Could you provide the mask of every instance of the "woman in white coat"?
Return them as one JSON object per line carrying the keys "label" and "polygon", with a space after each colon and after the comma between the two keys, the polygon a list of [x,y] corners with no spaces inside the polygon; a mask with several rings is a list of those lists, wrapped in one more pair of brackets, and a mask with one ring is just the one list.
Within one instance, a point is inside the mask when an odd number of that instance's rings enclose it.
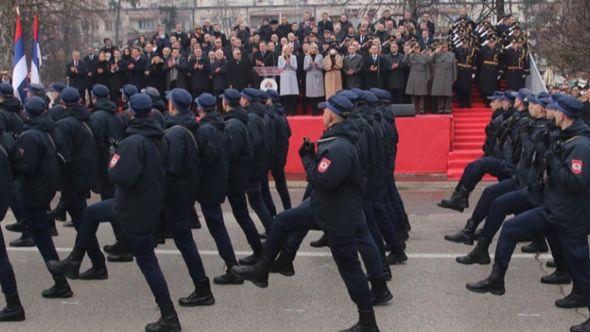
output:
{"label": "woman in white coat", "polygon": [[281,100],[287,115],[291,115],[295,114],[297,99],[299,92],[297,77],[296,73],[297,71],[297,60],[296,56],[292,55],[292,48],[288,45],[284,45],[282,53],[278,60],[278,67],[283,69],[283,71],[280,75],[280,92]]}
{"label": "woman in white coat", "polygon": [[307,101],[312,107],[312,115],[319,115],[318,103],[325,100],[324,80],[323,69],[323,56],[318,53],[318,46],[313,42],[309,47],[309,52],[304,59],[304,70],[306,73],[306,90],[305,94]]}

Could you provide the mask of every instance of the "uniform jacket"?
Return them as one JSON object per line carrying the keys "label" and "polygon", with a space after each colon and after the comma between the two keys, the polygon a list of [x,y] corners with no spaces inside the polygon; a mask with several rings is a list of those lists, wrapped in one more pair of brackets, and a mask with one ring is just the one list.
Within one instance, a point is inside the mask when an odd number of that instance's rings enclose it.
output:
{"label": "uniform jacket", "polygon": [[451,52],[447,52],[445,53],[438,53],[433,55],[431,66],[433,73],[433,79],[431,91],[431,96],[444,96],[448,97],[452,96],[453,90],[453,84],[457,76],[455,59],[455,55]]}
{"label": "uniform jacket", "polygon": [[166,129],[164,139],[166,140],[167,152],[164,164],[166,175],[166,195],[181,192],[186,195],[192,195],[196,199],[198,192],[200,176],[199,149],[197,141],[199,126],[191,112],[179,113],[169,118],[169,128]]}
{"label": "uniform jacket", "polygon": [[132,233],[152,233],[158,224],[165,184],[165,176],[164,161],[166,154],[166,147],[165,142],[162,138],[164,133],[161,127],[154,119],[146,118],[135,118],[130,124],[126,131],[127,136],[119,145],[109,164],[109,177],[116,187],[115,198],[115,214],[124,231]]}
{"label": "uniform jacket", "polygon": [[501,51],[496,48],[493,49],[486,45],[480,51],[478,55],[478,63],[477,67],[480,71],[479,76],[479,88],[483,94],[491,95],[498,88],[498,78],[500,71]]}
{"label": "uniform jacket", "polygon": [[23,108],[21,102],[15,97],[5,97],[4,101],[0,103],[0,131],[3,131],[15,137],[23,131],[24,127],[24,121],[21,114]]}
{"label": "uniform jacket", "polygon": [[226,125],[223,119],[217,111],[207,112],[201,119],[199,123],[198,138],[200,153],[201,172],[199,202],[207,204],[219,204],[223,202],[227,193],[230,157],[228,141],[225,135],[225,129]]}
{"label": "uniform jacket", "polygon": [[506,89],[517,91],[525,86],[525,77],[529,72],[529,60],[526,51],[522,49],[515,50],[511,48],[504,52],[502,60],[502,64],[505,75]]}
{"label": "uniform jacket", "polygon": [[253,152],[253,175],[251,178],[252,181],[259,181],[267,169],[269,159],[270,145],[269,137],[270,133],[264,118],[266,112],[264,105],[258,102],[252,102],[246,109],[247,114],[249,119],[247,125],[252,144]]}
{"label": "uniform jacket", "polygon": [[472,84],[472,76],[476,71],[476,65],[475,50],[468,48],[460,47],[456,49],[455,48],[454,52],[457,62],[457,67],[456,69],[457,73],[457,77],[456,88],[460,90],[470,91]]}
{"label": "uniform jacket", "polygon": [[228,192],[237,193],[243,193],[246,191],[250,175],[252,171],[254,151],[253,146],[248,129],[249,118],[244,109],[239,107],[223,115],[226,122],[226,126],[225,133],[229,142],[230,158],[229,169]]}
{"label": "uniform jacket", "polygon": [[410,73],[408,79],[406,87],[406,94],[414,96],[424,96],[428,95],[428,82],[431,78],[430,63],[430,59],[428,56],[420,54],[407,54],[403,60],[410,69]]}
{"label": "uniform jacket", "polygon": [[277,116],[276,118],[276,122],[275,149],[273,155],[273,162],[270,167],[279,168],[283,169],[286,164],[289,147],[289,139],[292,134],[290,126],[286,116],[285,117],[283,106],[279,103],[274,103],[273,109]]}
{"label": "uniform jacket", "polygon": [[324,84],[323,63],[322,65],[323,58],[321,54],[316,54],[313,60],[311,55],[306,55],[304,59],[303,69],[306,73],[305,80],[306,91],[305,92],[305,96],[311,98],[323,97],[325,94]]}
{"label": "uniform jacket", "polygon": [[548,182],[546,182],[544,195],[545,213],[549,221],[571,236],[586,237],[590,230],[589,222],[590,218],[590,180],[590,129],[584,124],[582,120],[578,119],[572,125],[561,132],[560,143],[554,145],[551,153],[553,154],[548,163]]}
{"label": "uniform jacket", "polygon": [[16,162],[17,156],[16,142],[12,136],[0,129],[0,221],[4,220],[7,210],[12,203],[13,193],[13,187],[12,164]]}

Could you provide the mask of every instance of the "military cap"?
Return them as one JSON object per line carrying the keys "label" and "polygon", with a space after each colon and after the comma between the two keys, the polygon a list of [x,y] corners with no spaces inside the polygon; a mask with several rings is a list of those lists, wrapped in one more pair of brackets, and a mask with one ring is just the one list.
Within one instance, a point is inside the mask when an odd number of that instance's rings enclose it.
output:
{"label": "military cap", "polygon": [[354,104],[358,102],[359,100],[359,95],[350,90],[342,90],[338,92],[337,93],[337,94],[343,96],[349,100],[350,102]]}
{"label": "military cap", "polygon": [[270,98],[268,93],[263,90],[258,90],[257,99],[258,100],[263,103],[267,103],[265,102]]}
{"label": "military cap", "polygon": [[390,101],[391,99],[391,95],[388,91],[376,88],[371,88],[369,91],[375,94],[375,95],[379,100],[384,101]]}
{"label": "military cap", "polygon": [[61,92],[60,96],[62,100],[66,103],[75,103],[79,101],[80,97],[79,91],[75,88],[71,87],[67,87]]}
{"label": "military cap", "polygon": [[51,92],[52,91],[60,93],[65,89],[66,85],[62,82],[56,82],[50,85]]}
{"label": "military cap", "polygon": [[250,88],[246,88],[242,90],[241,95],[243,97],[244,97],[250,101],[257,99],[258,94],[257,89]]}
{"label": "military cap", "polygon": [[45,88],[43,84],[37,83],[30,83],[26,90],[35,93],[41,93],[45,92]]}
{"label": "military cap", "polygon": [[108,97],[109,93],[109,89],[105,85],[99,84],[95,84],[92,88],[92,95],[93,95],[99,98],[104,98]]}
{"label": "military cap", "polygon": [[142,88],[141,93],[148,95],[155,103],[155,100],[161,100],[161,96],[159,91],[156,88],[152,87],[147,87],[143,89]]}
{"label": "military cap", "polygon": [[148,116],[151,111],[153,104],[151,99],[148,95],[140,93],[136,93],[130,97],[129,105],[135,114],[136,117],[144,117]]}
{"label": "military cap", "polygon": [[184,89],[178,88],[173,88],[168,94],[168,98],[172,103],[178,111],[185,112],[189,111],[192,101],[192,97],[188,91]]}
{"label": "military cap", "polygon": [[240,103],[239,102],[241,95],[239,91],[235,89],[226,89],[222,95],[220,96],[229,103],[234,105],[238,103]]}
{"label": "military cap", "polygon": [[487,97],[487,99],[492,100],[503,100],[505,97],[505,93],[500,91],[494,91],[493,95]]}
{"label": "military cap", "polygon": [[25,101],[24,107],[28,115],[34,117],[41,115],[46,109],[47,106],[45,102],[42,97],[36,96],[32,96]]}
{"label": "military cap", "polygon": [[121,91],[126,97],[130,97],[139,92],[137,87],[135,85],[129,84],[127,84],[122,87]]}
{"label": "military cap", "polygon": [[353,109],[353,104],[345,97],[341,94],[337,94],[331,97],[330,97],[328,101],[322,102],[317,105],[321,109],[328,109],[334,113],[340,116],[345,118],[349,116]]}
{"label": "military cap", "polygon": [[272,89],[267,89],[266,92],[273,101],[274,102],[278,101],[280,100],[280,96],[279,94],[276,90]]}
{"label": "military cap", "polygon": [[0,82],[0,94],[4,96],[11,96],[14,94],[14,90],[11,84],[10,84],[6,82],[2,82],[1,84]]}
{"label": "military cap", "polygon": [[504,93],[504,100],[511,101],[509,102],[514,102],[516,99],[518,95],[518,93],[514,91],[510,90]]}
{"label": "military cap", "polygon": [[564,113],[567,117],[572,118],[577,118],[582,115],[583,105],[581,101],[574,97],[569,95],[565,95],[560,99],[556,101],[557,106],[558,106],[557,110]]}
{"label": "military cap", "polygon": [[373,105],[377,103],[378,103],[378,99],[375,94],[369,91],[365,90],[362,91],[363,98],[369,105]]}
{"label": "military cap", "polygon": [[548,105],[553,102],[551,98],[547,97],[548,98],[539,98],[537,95],[537,99],[539,100],[539,106],[540,104],[543,108],[547,108]]}
{"label": "military cap", "polygon": [[208,93],[203,93],[194,100],[197,105],[201,108],[206,109],[213,109],[216,107],[217,103],[217,99],[212,95]]}

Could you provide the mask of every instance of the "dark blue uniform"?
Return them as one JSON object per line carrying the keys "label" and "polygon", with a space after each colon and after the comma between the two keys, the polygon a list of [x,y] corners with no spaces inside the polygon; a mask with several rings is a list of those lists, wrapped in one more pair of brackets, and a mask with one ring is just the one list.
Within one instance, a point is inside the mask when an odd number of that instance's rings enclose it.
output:
{"label": "dark blue uniform", "polygon": [[[16,161],[17,155],[16,142],[10,135],[0,128],[0,221],[3,220],[9,207],[12,202],[13,193],[12,184],[13,179],[12,175],[11,164]],[[0,230],[0,285],[4,294],[8,296],[17,293],[17,286],[12,266],[7,255],[5,244],[1,228]]]}

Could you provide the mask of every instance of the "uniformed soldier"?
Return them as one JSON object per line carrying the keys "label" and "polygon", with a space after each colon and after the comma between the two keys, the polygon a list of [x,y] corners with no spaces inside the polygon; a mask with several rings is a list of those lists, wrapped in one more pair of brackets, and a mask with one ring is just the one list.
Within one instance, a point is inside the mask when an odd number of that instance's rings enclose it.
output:
{"label": "uniformed soldier", "polygon": [[476,58],[476,49],[469,47],[468,43],[465,40],[460,47],[456,48],[453,52],[455,55],[457,62],[456,64],[457,68],[457,80],[455,86],[456,97],[460,108],[471,108],[472,83],[477,69],[475,62]]}
{"label": "uniformed soldier", "polygon": [[[210,94],[205,93],[194,99],[202,116],[199,123],[198,140],[200,151],[200,189],[198,195],[198,199],[209,231],[215,241],[219,253],[228,268],[238,264],[231,241],[225,225],[221,206],[228,192],[228,186],[230,155],[228,142],[225,134],[226,124],[217,109],[217,98]],[[230,273],[214,278],[214,284],[242,284],[243,280]]]}
{"label": "uniformed soldier", "polygon": [[[562,251],[567,260],[573,279],[577,281],[586,303],[590,303],[590,261],[587,235],[589,231],[586,220],[590,217],[590,206],[584,203],[590,199],[590,143],[590,129],[580,120],[582,104],[573,97],[568,96],[558,99],[552,107],[558,109],[555,115],[555,122],[562,130],[558,141],[552,145],[547,154],[547,169],[544,175],[544,205],[521,214],[506,222],[502,228],[496,251],[495,262],[491,274],[485,279],[475,283],[468,283],[467,288],[472,291],[482,293],[490,292],[497,295],[505,294],[504,279],[511,256],[518,241],[524,240],[527,236],[544,233],[552,244],[552,247]],[[590,319],[579,325],[573,326],[570,330],[575,332],[590,331]]]}
{"label": "uniformed soldier", "polygon": [[[0,230],[0,285],[6,300],[6,307],[0,311],[0,321],[21,321],[25,319],[25,312],[20,302],[14,272],[7,253],[4,239],[1,228]],[[12,163],[17,162],[18,156],[15,139],[0,126],[0,221],[3,220],[14,196],[13,189]]]}
{"label": "uniformed soldier", "polygon": [[[52,121],[43,115],[48,106],[42,98],[34,96],[27,100],[25,107],[28,118],[24,131],[18,138],[17,145],[20,161],[15,167],[15,175],[21,179],[21,192],[26,219],[35,243],[45,262],[52,260],[59,260],[51,235],[51,221],[47,212],[51,201],[55,195],[59,176],[58,155],[58,146],[61,140],[55,139],[53,135],[58,134]],[[68,298],[74,295],[62,273],[52,273],[55,284],[50,288],[43,291],[42,296],[46,298]]]}
{"label": "uniformed soldier", "polygon": [[504,69],[505,77],[506,89],[516,91],[524,87],[526,78],[529,74],[529,61],[528,54],[523,47],[523,40],[516,38],[512,42],[509,48],[505,50],[502,59],[502,65]]}
{"label": "uniformed soldier", "polygon": [[494,91],[498,90],[498,82],[502,73],[501,62],[500,64],[502,52],[501,47],[497,45],[497,40],[495,36],[490,36],[487,41],[487,44],[482,47],[478,55],[477,63],[477,67],[479,71],[479,80],[478,84],[481,95],[484,99],[493,94]]}
{"label": "uniformed soldier", "polygon": [[[360,134],[355,123],[345,120],[352,112],[353,105],[344,96],[336,95],[330,98],[328,102],[320,103],[319,107],[324,109],[324,124],[327,130],[319,141],[317,155],[314,144],[305,140],[300,150],[307,175],[313,189],[309,200],[304,201],[299,207],[283,212],[277,216],[265,245],[264,256],[253,266],[238,266],[231,270],[260,287],[268,287],[268,275],[273,261],[286,240],[290,229],[306,231],[320,226],[326,235],[334,258],[351,297],[359,309],[359,321],[355,326],[343,331],[378,331],[373,308],[373,297],[358,259],[357,246],[354,239],[363,232],[367,233],[362,210],[363,176],[355,142]],[[285,219],[297,222],[278,221],[281,215],[290,216]]]}

